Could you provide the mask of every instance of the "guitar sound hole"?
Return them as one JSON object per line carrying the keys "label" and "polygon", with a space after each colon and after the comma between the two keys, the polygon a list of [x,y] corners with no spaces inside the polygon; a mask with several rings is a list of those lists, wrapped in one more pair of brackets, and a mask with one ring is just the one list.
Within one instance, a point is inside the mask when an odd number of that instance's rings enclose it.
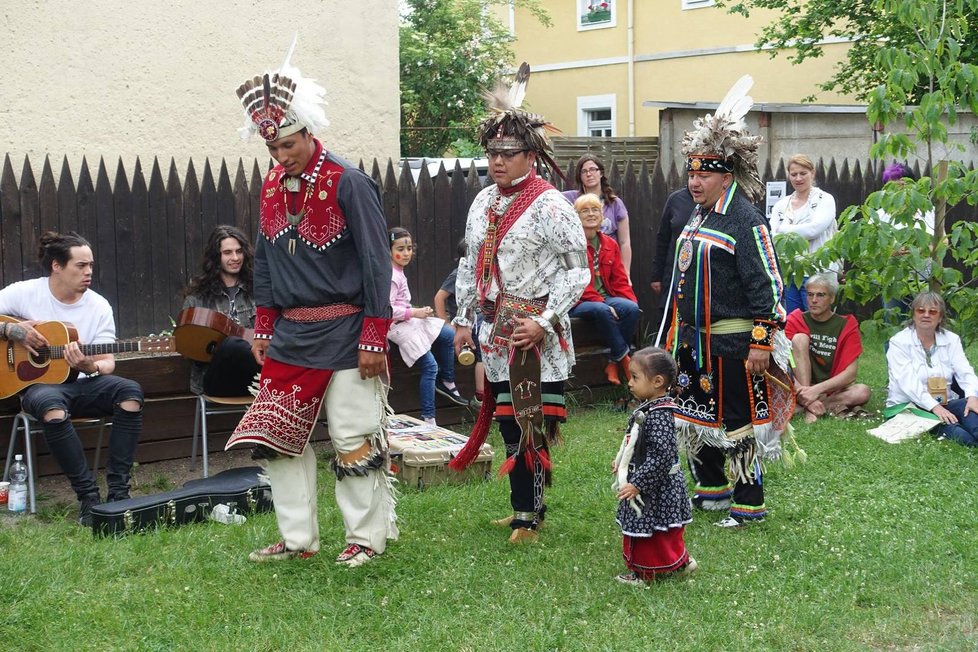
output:
{"label": "guitar sound hole", "polygon": [[32,363],[37,366],[42,366],[47,365],[50,361],[50,352],[49,348],[45,346],[38,349],[38,353],[29,355]]}

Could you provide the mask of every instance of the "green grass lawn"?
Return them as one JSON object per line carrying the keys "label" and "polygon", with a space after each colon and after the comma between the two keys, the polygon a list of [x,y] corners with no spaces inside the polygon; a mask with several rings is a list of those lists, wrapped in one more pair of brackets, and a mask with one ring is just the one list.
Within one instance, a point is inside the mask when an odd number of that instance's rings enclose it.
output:
{"label": "green grass lawn", "polygon": [[[487,520],[509,512],[506,483],[499,481],[404,491],[399,506],[402,535],[379,560],[359,569],[338,568],[331,561],[343,545],[341,521],[333,503],[331,475],[321,463],[320,508],[324,552],[308,561],[260,565],[247,562],[247,551],[278,539],[273,514],[254,516],[243,526],[200,524],[117,539],[97,540],[59,515],[0,521],[0,646],[5,650],[362,650],[975,650],[978,645],[978,491],[978,451],[929,438],[893,446],[865,435],[865,422],[826,420],[809,427],[796,420],[798,441],[808,452],[808,464],[790,469],[772,465],[765,478],[770,516],[766,522],[737,532],[713,527],[717,514],[696,513],[687,531],[687,545],[701,567],[689,580],[664,581],[643,589],[618,584],[612,578],[623,569],[609,469],[626,417],[600,407],[577,410],[565,429],[566,445],[555,453],[555,484],[548,492],[549,516],[538,545],[515,548]],[[880,408],[886,377],[881,345],[869,341],[860,379],[881,390],[869,408]]]}

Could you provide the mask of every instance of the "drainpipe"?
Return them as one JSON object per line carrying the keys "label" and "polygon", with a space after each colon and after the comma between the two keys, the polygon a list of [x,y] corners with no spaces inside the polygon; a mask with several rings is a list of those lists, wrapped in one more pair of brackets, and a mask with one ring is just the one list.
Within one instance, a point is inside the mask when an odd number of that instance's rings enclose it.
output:
{"label": "drainpipe", "polygon": [[627,11],[627,59],[628,57],[627,70],[628,102],[628,135],[633,138],[636,134],[635,123],[635,45],[634,26],[635,22],[634,15],[634,0],[628,0]]}

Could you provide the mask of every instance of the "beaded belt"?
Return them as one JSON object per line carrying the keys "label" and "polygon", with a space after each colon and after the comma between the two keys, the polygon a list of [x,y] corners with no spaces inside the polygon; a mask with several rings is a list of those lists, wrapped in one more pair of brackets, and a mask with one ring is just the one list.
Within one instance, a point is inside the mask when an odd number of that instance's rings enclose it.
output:
{"label": "beaded belt", "polygon": [[549,295],[534,299],[526,299],[504,293],[499,294],[500,302],[489,300],[484,300],[479,306],[479,312],[487,322],[491,322],[495,321],[497,311],[500,307],[505,310],[520,312],[522,316],[534,315],[539,317],[545,309]]}
{"label": "beaded belt", "polygon": [[295,322],[311,322],[328,321],[362,312],[363,307],[342,303],[335,303],[322,306],[308,307],[296,307],[284,309],[281,314],[283,318]]}

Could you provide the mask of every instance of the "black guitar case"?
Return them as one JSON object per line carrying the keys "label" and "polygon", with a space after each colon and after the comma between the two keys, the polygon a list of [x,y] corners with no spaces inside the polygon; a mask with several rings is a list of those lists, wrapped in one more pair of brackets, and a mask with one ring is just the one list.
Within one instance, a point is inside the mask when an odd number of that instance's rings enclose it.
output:
{"label": "black guitar case", "polygon": [[214,506],[222,503],[234,506],[239,514],[248,515],[255,513],[271,511],[273,507],[270,487],[264,479],[259,479],[260,466],[230,469],[210,477],[188,481],[181,488],[157,494],[97,505],[92,510],[92,526],[94,536],[123,535],[161,526],[174,526],[207,520]]}

